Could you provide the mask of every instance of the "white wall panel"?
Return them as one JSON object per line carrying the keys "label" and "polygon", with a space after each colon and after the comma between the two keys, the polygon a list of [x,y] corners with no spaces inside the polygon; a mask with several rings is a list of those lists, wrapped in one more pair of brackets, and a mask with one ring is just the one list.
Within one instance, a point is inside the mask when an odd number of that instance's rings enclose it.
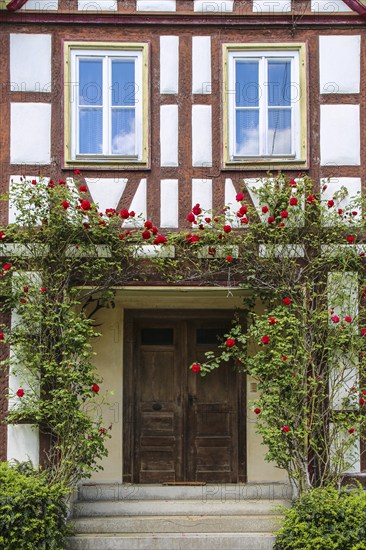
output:
{"label": "white wall panel", "polygon": [[178,166],[178,105],[162,105],[160,108],[160,137],[161,159],[161,166]]}
{"label": "white wall panel", "polygon": [[331,13],[346,12],[353,11],[341,0],[311,0],[311,11],[316,12],[324,12]]}
{"label": "white wall panel", "polygon": [[113,11],[117,11],[117,0],[78,0],[78,11],[88,12],[89,11],[94,12]]}
{"label": "white wall panel", "polygon": [[226,213],[226,218],[230,223],[233,227],[245,227],[247,226],[242,226],[240,222],[240,218],[236,216],[236,213],[239,209],[241,205],[236,199],[237,192],[233,183],[231,179],[227,178],[225,181],[225,206],[229,207]]}
{"label": "white wall panel", "polygon": [[359,105],[349,105],[339,104],[337,105],[321,105],[320,110],[320,137],[321,165],[360,165],[360,112]]}
{"label": "white wall panel", "polygon": [[179,79],[179,37],[173,36],[160,36],[160,93],[169,94],[173,94],[178,93]]}
{"label": "white wall panel", "polygon": [[85,178],[88,187],[91,195],[94,202],[99,205],[99,210],[103,212],[108,208],[116,208],[124,191],[128,181],[126,178]]}
{"label": "white wall panel", "polygon": [[28,0],[24,6],[22,6],[21,10],[44,11],[53,11],[58,9],[58,0]]}
{"label": "white wall panel", "polygon": [[[348,194],[344,199],[336,202],[334,207],[336,210],[341,209],[346,212],[349,207],[351,201],[361,197],[361,178],[341,177],[335,177],[328,180],[322,180],[320,188],[322,189],[326,186],[326,190],[322,190],[321,197],[325,202],[334,198],[334,194],[343,187],[347,188]],[[352,210],[357,212],[356,220],[360,218],[361,212],[359,207],[353,207]],[[347,223],[347,217],[343,222]],[[350,220],[352,216],[348,218]]]}
{"label": "white wall panel", "polygon": [[211,94],[211,38],[207,36],[192,37],[192,92],[196,94]]}
{"label": "white wall panel", "polygon": [[234,0],[194,0],[194,12],[216,13],[220,12],[224,13],[233,11],[234,4]]}
{"label": "white wall panel", "polygon": [[201,206],[202,210],[208,211],[212,210],[212,179],[192,179],[192,206],[198,203]]}
{"label": "white wall panel", "polygon": [[162,12],[167,11],[171,12],[176,10],[176,0],[137,0],[136,7],[137,11],[155,11]]}
{"label": "white wall panel", "polygon": [[[141,179],[136,192],[132,200],[130,205],[124,205],[124,208],[126,208],[130,211],[134,211],[136,215],[135,218],[130,218],[124,221],[123,227],[127,227],[142,226],[147,216],[147,179]],[[140,220],[137,216],[141,216]]]}
{"label": "white wall panel", "polygon": [[207,105],[192,105],[192,162],[193,166],[209,167],[212,166],[212,121],[211,106]]}
{"label": "white wall panel", "polygon": [[10,34],[10,85],[12,91],[24,91],[51,92],[51,35],[47,34]]}
{"label": "white wall panel", "polygon": [[51,138],[50,134],[51,126],[51,105],[43,103],[12,103],[11,107],[10,162],[14,164],[19,164],[23,163],[27,164],[50,164],[50,152]]}
{"label": "white wall panel", "polygon": [[291,11],[291,0],[253,0],[253,11],[259,13],[270,13],[287,12]]}
{"label": "white wall panel", "polygon": [[179,224],[178,191],[178,179],[165,179],[161,180],[160,191],[160,227],[169,228],[177,228]]}
{"label": "white wall panel", "polygon": [[320,93],[358,93],[360,90],[360,51],[361,37],[358,35],[342,36],[319,36],[320,58]]}
{"label": "white wall panel", "polygon": [[39,432],[35,425],[28,424],[20,424],[16,425],[8,425],[7,430],[7,461],[15,461],[24,462],[30,460],[36,468],[39,464]]}

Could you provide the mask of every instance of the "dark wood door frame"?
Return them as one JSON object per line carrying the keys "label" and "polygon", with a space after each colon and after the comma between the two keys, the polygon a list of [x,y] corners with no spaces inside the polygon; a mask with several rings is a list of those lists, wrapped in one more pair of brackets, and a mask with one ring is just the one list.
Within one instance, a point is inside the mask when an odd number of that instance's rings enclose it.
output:
{"label": "dark wood door frame", "polygon": [[[123,481],[131,483],[136,480],[135,461],[135,451],[136,447],[135,436],[135,409],[137,380],[134,365],[136,343],[138,339],[138,323],[144,320],[156,320],[157,325],[167,321],[193,320],[202,321],[231,321],[233,310],[162,310],[125,310],[124,333],[123,390]],[[246,482],[246,404],[246,383],[244,375],[236,374],[236,393],[238,417],[238,477],[237,482]],[[188,394],[184,399],[188,400]]]}

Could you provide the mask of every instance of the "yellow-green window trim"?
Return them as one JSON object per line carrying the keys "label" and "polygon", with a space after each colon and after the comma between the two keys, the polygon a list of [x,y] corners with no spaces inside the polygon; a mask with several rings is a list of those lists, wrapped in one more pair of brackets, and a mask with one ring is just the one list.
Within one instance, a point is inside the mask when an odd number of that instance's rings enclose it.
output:
{"label": "yellow-green window trim", "polygon": [[[223,111],[223,168],[232,169],[267,169],[271,167],[295,169],[308,167],[307,107],[307,59],[306,44],[301,42],[265,43],[226,43],[222,44],[223,70],[222,105]],[[255,53],[259,55],[264,52],[296,52],[298,60],[298,83],[300,91],[298,122],[299,127],[298,144],[295,158],[290,158],[285,156],[258,156],[234,158],[230,150],[230,130],[230,119],[233,115],[230,111],[229,93],[233,93],[233,85],[229,77],[229,60],[233,55],[242,56],[244,60],[246,54],[251,55]]]}
{"label": "yellow-green window trim", "polygon": [[[150,157],[149,146],[149,75],[149,43],[133,42],[92,42],[66,41],[64,47],[64,168],[97,168],[130,169],[149,168]],[[72,54],[76,51],[82,51],[87,56],[89,52],[100,51],[109,52],[112,57],[114,52],[129,52],[141,55],[142,63],[142,72],[141,77],[142,87],[141,118],[142,122],[141,139],[141,153],[140,158],[118,155],[95,155],[89,154],[76,158],[73,152],[72,142],[74,129],[72,124],[73,116],[73,85],[73,79]]]}

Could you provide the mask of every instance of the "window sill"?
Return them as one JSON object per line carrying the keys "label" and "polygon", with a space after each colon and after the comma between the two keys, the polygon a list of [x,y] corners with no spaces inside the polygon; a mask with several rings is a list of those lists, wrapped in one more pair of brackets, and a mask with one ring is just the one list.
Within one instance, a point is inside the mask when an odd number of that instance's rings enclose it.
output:
{"label": "window sill", "polygon": [[259,159],[242,160],[227,161],[222,165],[222,170],[270,170],[271,168],[276,169],[280,168],[283,170],[306,169],[310,168],[307,160],[295,159],[273,159],[269,158],[263,159],[264,158]]}

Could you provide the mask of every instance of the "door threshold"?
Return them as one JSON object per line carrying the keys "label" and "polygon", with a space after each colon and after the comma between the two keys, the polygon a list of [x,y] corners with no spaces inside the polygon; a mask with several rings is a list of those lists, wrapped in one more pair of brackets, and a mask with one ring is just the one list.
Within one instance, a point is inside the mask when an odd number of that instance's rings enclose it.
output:
{"label": "door threshold", "polygon": [[204,486],[208,483],[204,482],[162,482],[161,485],[166,486]]}

